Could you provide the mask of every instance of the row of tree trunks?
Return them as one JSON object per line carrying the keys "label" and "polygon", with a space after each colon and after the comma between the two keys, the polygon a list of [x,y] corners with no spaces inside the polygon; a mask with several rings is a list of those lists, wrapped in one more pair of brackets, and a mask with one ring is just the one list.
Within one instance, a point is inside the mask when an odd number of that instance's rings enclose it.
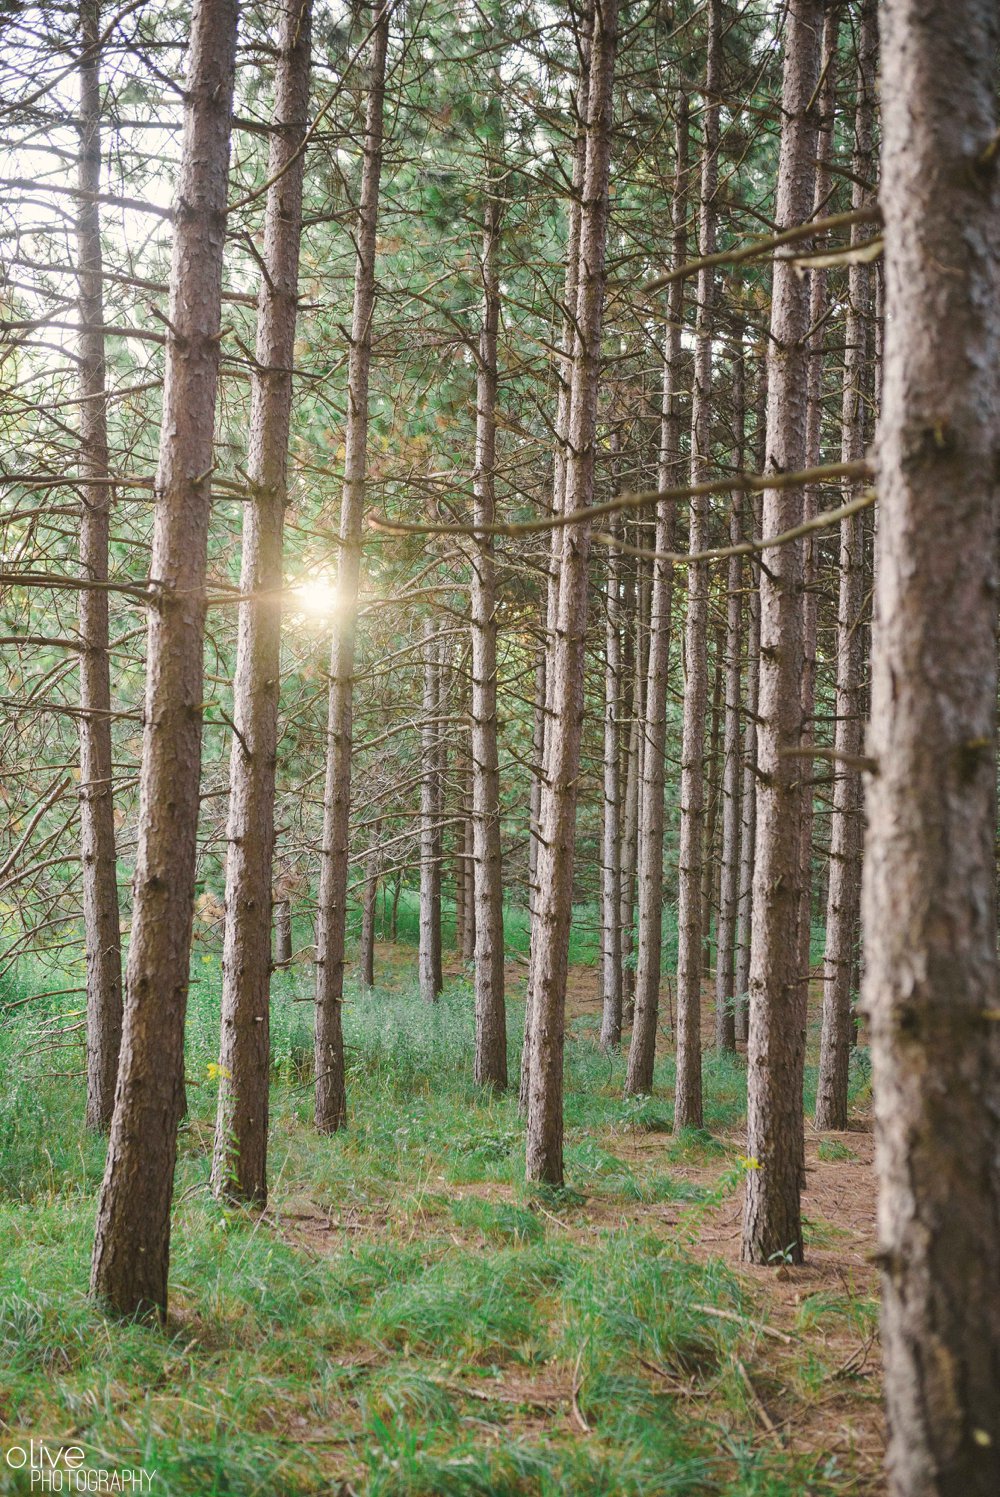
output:
{"label": "row of tree trunks", "polygon": [[333,1132],[347,1120],[342,1021],[349,852],[357,602],[360,577],[369,411],[368,390],[376,290],[376,239],[382,159],[385,74],[390,12],[389,0],[377,0],[371,37],[364,148],[356,238],[356,262],[348,378],[348,401],[337,586],[337,608],[331,654],[323,836],[320,870],[317,931],[315,1037],[315,1122],[320,1131]]}
{"label": "row of tree trunks", "polygon": [[866,957],[863,997],[870,1024],[879,1183],[878,1229],[883,1291],[882,1331],[889,1424],[888,1469],[892,1497],[990,1497],[1000,1490],[1000,1051],[995,890],[997,654],[997,434],[1000,429],[1000,194],[996,61],[1000,40],[1000,11],[993,0],[963,0],[945,7],[918,0],[887,0],[883,7],[881,84],[886,297],[884,393],[878,441],[880,511],[873,650],[867,843],[864,870]]}
{"label": "row of tree trunks", "polygon": [[[121,1040],[123,1007],[119,903],[116,875],[109,654],[109,593],[100,586],[81,589],[79,606],[80,660],[80,800],[83,903],[87,973],[87,1126],[105,1132],[111,1123]],[[80,410],[79,461],[82,511],[79,554],[82,576],[99,584],[107,581],[112,493],[109,470],[100,208],[101,170],[101,33],[99,0],[83,0],[80,9],[80,138],[78,179],[81,195],[77,212]]]}
{"label": "row of tree trunks", "polygon": [[189,979],[200,783],[208,526],[220,341],[222,274],[238,12],[235,0],[199,0],[194,9],[184,99],[184,120],[170,278],[170,302],[151,570],[154,595],[150,606],[138,841],[121,1054],[106,1166],[99,1202],[91,1281],[93,1294],[125,1316],[166,1312],[171,1202],[179,1124],[184,1102],[184,1027]]}
{"label": "row of tree trunks", "polygon": [[266,1201],[269,1068],[269,996],[271,961],[271,902],[280,667],[283,524],[287,497],[287,459],[291,412],[303,176],[303,146],[308,114],[310,74],[310,12],[303,0],[292,0],[281,10],[275,105],[276,128],[269,151],[264,256],[266,271],[259,294],[255,373],[252,377],[248,474],[249,499],[244,512],[240,591],[252,596],[240,606],[234,688],[234,729],[231,754],[219,1089],[212,1183],[216,1195],[262,1204]]}
{"label": "row of tree trunks", "polygon": [[[761,627],[757,748],[759,768],[753,898],[748,1065],[748,1154],[755,1166],[747,1171],[742,1250],[745,1260],[764,1264],[778,1255],[796,1262],[802,1259],[800,1194],[805,1011],[805,986],[799,966],[798,927],[801,881],[801,782],[809,773],[798,756],[802,731],[802,552],[794,543],[765,551],[760,571]],[[776,213],[778,231],[808,221],[813,207],[816,147],[815,102],[823,31],[823,0],[790,0],[786,21]],[[767,473],[793,472],[805,466],[810,302],[808,281],[791,262],[775,258],[768,352]],[[771,488],[763,494],[762,533],[774,536],[793,527],[801,516],[802,494],[793,488]]]}
{"label": "row of tree trunks", "polygon": [[[558,576],[558,598],[547,680],[548,725],[542,793],[531,1025],[530,1066],[525,1170],[532,1181],[563,1183],[563,1061],[567,960],[572,912],[576,806],[583,711],[584,659],[588,606],[589,524],[566,525]],[[570,514],[592,502],[613,118],[613,88],[618,19],[618,0],[606,0],[594,10],[586,123],[586,148],[580,212],[579,263],[563,509]]]}

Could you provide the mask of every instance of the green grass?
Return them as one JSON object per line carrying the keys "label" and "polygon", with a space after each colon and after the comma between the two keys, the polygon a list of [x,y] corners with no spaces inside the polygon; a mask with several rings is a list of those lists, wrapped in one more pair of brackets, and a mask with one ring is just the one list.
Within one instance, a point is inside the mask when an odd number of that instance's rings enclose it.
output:
{"label": "green grass", "polygon": [[[624,1058],[603,1056],[588,1030],[571,1032],[566,1065],[567,1191],[546,1193],[524,1185],[523,1131],[514,1096],[482,1097],[471,1081],[472,1002],[468,981],[459,977],[432,1008],[415,997],[410,965],[388,964],[373,995],[351,992],[345,1010],[351,1120],[343,1134],[322,1139],[310,1129],[310,968],[301,966],[275,977],[271,1202],[264,1218],[217,1205],[207,1191],[215,1097],[208,1067],[217,1058],[219,957],[205,948],[196,959],[187,1034],[188,1116],[182,1128],[173,1227],[170,1318],[165,1328],[112,1323],[85,1296],[103,1143],[83,1132],[81,1082],[44,1074],[79,1064],[72,1049],[25,1059],[41,1020],[37,1005],[10,1010],[0,1030],[0,1058],[9,1079],[0,1104],[0,1413],[6,1434],[80,1443],[92,1465],[157,1470],[156,1493],[300,1496],[344,1490],[386,1497],[557,1493],[761,1497],[858,1491],[850,1470],[827,1456],[787,1451],[760,1426],[739,1369],[764,1353],[751,1326],[768,1312],[730,1268],[692,1252],[704,1215],[736,1188],[742,1168],[721,1134],[738,1126],[746,1100],[741,1062],[706,1055],[706,1132],[671,1136],[671,1058],[658,1064],[653,1097],[623,1100]],[[802,1333],[836,1323],[870,1326],[869,1303],[830,1295],[801,1309]],[[793,1355],[784,1371],[788,1398],[808,1399],[832,1369],[815,1349]],[[515,1067],[523,1010],[510,1003],[511,1066]],[[25,1478],[0,1473],[0,1491],[29,1491]],[[26,973],[6,1002],[29,993],[37,974]],[[707,1304],[736,1320],[706,1315]]]}

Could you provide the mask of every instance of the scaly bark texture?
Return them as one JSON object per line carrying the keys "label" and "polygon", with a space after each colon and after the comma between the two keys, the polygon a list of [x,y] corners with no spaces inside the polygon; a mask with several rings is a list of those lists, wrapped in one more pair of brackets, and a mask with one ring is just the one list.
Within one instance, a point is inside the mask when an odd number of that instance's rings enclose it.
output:
{"label": "scaly bark texture", "polygon": [[269,154],[263,278],[259,297],[255,370],[252,375],[248,471],[249,497],[243,520],[241,591],[252,596],[240,606],[234,686],[234,731],[231,751],[219,1090],[212,1181],[216,1196],[264,1205],[267,1195],[267,1149],[270,1052],[269,1031],[275,778],[278,734],[283,526],[287,492],[287,456],[291,414],[305,136],[309,103],[310,19],[308,0],[285,0],[280,17],[273,132]]}
{"label": "scaly bark texture", "polygon": [[91,1279],[92,1294],[121,1316],[166,1312],[171,1203],[178,1130],[184,1099],[183,1049],[193,911],[201,752],[206,563],[219,350],[223,253],[237,26],[237,0],[196,0],[185,88],[182,154],[175,210],[162,426],[156,492],[138,840],[121,1056],[105,1174],[99,1200]]}
{"label": "scaly bark texture", "polygon": [[[497,638],[495,568],[492,536],[478,535],[472,559],[471,588],[472,731],[471,736],[474,874],[475,962],[475,1082],[481,1086],[504,1090],[508,1081],[506,1027],[499,762],[497,728]],[[489,527],[495,520],[497,357],[500,297],[497,257],[500,227],[500,204],[492,194],[485,205],[481,266],[483,293],[477,384],[476,458],[473,479],[475,525]]]}
{"label": "scaly bark texture", "polygon": [[[851,1004],[860,904],[862,825],[859,762],[863,748],[864,699],[863,678],[865,568],[863,515],[854,514],[840,523],[835,745],[837,754],[831,822],[820,1059],[815,1116],[816,1129],[845,1129],[848,1121],[849,1056],[854,1032]],[[842,460],[852,462],[864,456],[866,441],[865,399],[871,395],[873,283],[871,266],[859,262],[850,266],[845,327],[845,375],[842,406]],[[877,49],[877,16],[875,0],[864,0],[858,36],[858,63],[852,206],[859,209],[869,200],[873,168],[872,129]],[[854,228],[854,242],[861,242],[863,230],[859,224]]]}
{"label": "scaly bark texture", "polygon": [[1000,1044],[995,903],[998,439],[1000,428],[1000,192],[996,74],[1000,13],[993,0],[963,0],[945,7],[922,0],[887,0],[882,9],[882,204],[885,217],[886,311],[883,402],[878,445],[880,525],[869,749],[877,766],[869,784],[864,881],[866,960],[864,1000],[871,1028],[879,1188],[878,1225],[883,1282],[882,1337],[889,1427],[888,1468],[892,1497],[994,1497],[1000,1487]]}
{"label": "scaly bark texture", "polygon": [[[583,713],[584,653],[588,606],[589,524],[566,526],[561,559],[555,633],[550,655],[549,714],[541,813],[541,838],[531,1025],[531,1053],[525,1170],[530,1181],[563,1182],[563,1058],[567,961],[572,908],[576,801]],[[566,461],[565,508],[568,513],[589,505],[592,499],[612,133],[613,81],[618,19],[618,0],[606,0],[594,13],[587,112],[587,137],[580,216],[579,279]]]}
{"label": "scaly bark texture", "polygon": [[[80,591],[80,799],[84,929],[87,967],[87,1127],[103,1132],[110,1128],[122,1032],[122,970],[113,799],[108,592],[98,587]],[[99,0],[82,0],[80,11],[80,146],[78,180],[82,192],[77,212],[80,402],[79,473],[87,481],[81,488],[80,566],[86,580],[107,582],[112,491],[109,474],[100,212],[97,197],[101,181],[100,21]]]}
{"label": "scaly bark texture", "polygon": [[[707,629],[708,625],[708,568],[706,562],[691,562],[687,568],[687,615],[685,629],[685,681],[681,757],[681,818],[678,881],[678,938],[676,1072],[674,1130],[702,1126],[701,1022],[702,930],[701,884],[704,828],[704,745],[708,687]],[[707,0],[707,52],[699,224],[699,256],[715,253],[716,195],[718,177],[719,87],[721,68],[721,16],[719,0]],[[696,485],[707,478],[711,464],[711,411],[714,268],[704,268],[698,274],[692,413],[691,482]],[[690,500],[689,550],[694,555],[708,546],[709,499],[699,495]]]}
{"label": "scaly bark texture", "polygon": [[[803,765],[796,755],[802,735],[802,550],[797,544],[768,549],[762,557],[757,799],[748,1057],[748,1155],[758,1166],[747,1171],[742,1250],[745,1260],[762,1264],[779,1257],[802,1261],[800,1193],[805,1010],[805,988],[799,969],[797,932],[801,884],[801,813]],[[824,7],[821,0],[790,0],[786,21],[776,219],[779,231],[808,221],[813,209],[816,142],[814,103],[819,71]],[[807,427],[809,285],[792,264],[774,259],[769,350],[766,473],[788,472],[804,467]],[[771,536],[791,528],[801,516],[802,493],[794,489],[767,489],[763,497],[762,532]]]}
{"label": "scaly bark texture", "polygon": [[342,1022],[350,826],[353,701],[357,617],[367,465],[368,397],[372,331],[376,294],[375,269],[378,207],[382,159],[384,87],[390,11],[388,0],[377,0],[370,44],[364,150],[356,233],[356,261],[350,349],[336,615],[331,653],[323,832],[317,919],[315,1054],[315,1124],[321,1132],[333,1132],[347,1121]]}
{"label": "scaly bark texture", "polygon": [[[662,961],[664,774],[666,738],[666,710],[673,589],[673,566],[654,560],[650,591],[649,639],[641,763],[641,790],[638,798],[638,926],[634,1016],[625,1087],[626,1094],[648,1094],[652,1086]],[[680,402],[684,281],[678,277],[669,287],[662,381],[658,485],[661,490],[677,485],[680,460],[681,416]],[[689,105],[683,92],[677,98],[674,152],[673,231],[672,262],[675,269],[684,263],[687,246]],[[666,499],[657,505],[654,549],[659,552],[674,551],[677,504]]]}

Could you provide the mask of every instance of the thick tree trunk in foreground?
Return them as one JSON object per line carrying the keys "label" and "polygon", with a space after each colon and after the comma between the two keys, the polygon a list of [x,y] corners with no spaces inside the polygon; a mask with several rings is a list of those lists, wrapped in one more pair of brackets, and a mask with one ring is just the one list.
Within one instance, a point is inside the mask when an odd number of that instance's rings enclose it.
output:
{"label": "thick tree trunk in foreground", "polygon": [[106,1168],[99,1202],[91,1281],[92,1294],[125,1316],[166,1311],[171,1199],[184,1088],[184,1023],[188,988],[200,778],[206,561],[219,348],[223,252],[237,24],[236,0],[198,0],[193,11],[170,283],[170,305],[151,575],[154,579],[150,616],[134,908],[128,962],[122,1050]]}
{"label": "thick tree trunk in foreground", "polygon": [[[633,1029],[625,1087],[626,1094],[646,1094],[652,1089],[662,961],[664,797],[664,760],[666,744],[666,710],[673,589],[673,565],[655,560],[651,579],[649,637],[639,803],[638,852],[638,942]],[[662,386],[658,486],[662,490],[678,484],[681,428],[680,400],[684,282],[678,278],[669,286]],[[675,128],[672,263],[675,268],[684,263],[687,251],[688,98],[683,92],[677,98],[677,119]],[[674,550],[677,505],[664,500],[657,505],[654,549],[661,553]]]}
{"label": "thick tree trunk in foreground", "polygon": [[442,893],[442,786],[441,763],[442,654],[441,643],[431,618],[424,621],[423,698],[424,719],[421,731],[422,775],[420,793],[420,865],[418,966],[420,995],[426,1002],[435,1002],[443,989],[441,909]]}
{"label": "thick tree trunk in foreground", "polygon": [[[531,1052],[526,1158],[527,1179],[559,1184],[563,1177],[562,1136],[563,1054],[566,979],[572,906],[576,803],[582,724],[590,528],[584,523],[566,528],[561,559],[556,627],[550,658],[549,719],[541,813],[541,837],[531,1029]],[[565,509],[568,513],[589,505],[592,499],[612,133],[613,78],[618,16],[617,0],[608,0],[595,11],[587,115],[587,136],[580,221],[579,281],[566,463]]]}
{"label": "thick tree trunk in foreground", "polygon": [[[837,754],[831,823],[820,1061],[815,1116],[816,1129],[845,1129],[848,1121],[849,1056],[855,1030],[851,1007],[860,901],[862,827],[860,774],[857,765],[863,750],[864,701],[862,676],[864,637],[862,618],[865,591],[864,516],[856,513],[840,523],[835,746]],[[866,438],[865,399],[871,390],[871,330],[873,306],[871,267],[861,263],[850,266],[846,332],[845,378],[842,407],[842,460],[854,461],[864,456]],[[855,180],[851,207],[861,208],[870,194],[863,185],[873,171],[872,131],[877,45],[876,0],[865,0],[859,33],[858,84],[853,161]],[[857,224],[854,231],[855,242],[861,241],[863,229]]]}
{"label": "thick tree trunk in foreground", "polygon": [[[740,712],[742,605],[742,558],[734,555],[728,563],[725,647],[725,723],[723,736],[722,797],[722,840],[720,858],[719,901],[716,949],[715,997],[715,1044],[720,1050],[735,1050],[735,936],[739,885],[741,753]],[[732,405],[735,436],[735,466],[738,472],[744,467],[744,440],[745,368],[742,326],[737,329],[734,356]],[[735,491],[731,500],[730,542],[735,545],[742,541],[742,498]]]}
{"label": "thick tree trunk in foreground", "polygon": [[[708,683],[707,639],[708,619],[708,565],[704,562],[691,562],[687,569],[687,615],[685,631],[685,681],[681,765],[681,820],[679,860],[676,1075],[674,1130],[702,1126],[701,1024],[702,932],[701,881],[704,826],[704,747]],[[709,0],[706,22],[708,35],[699,229],[699,255],[708,256],[715,252],[716,194],[718,176],[719,86],[721,67],[721,20],[719,0]],[[699,271],[692,407],[691,482],[697,484],[707,479],[711,465],[711,413],[714,268]],[[689,551],[699,553],[708,545],[709,497],[699,495],[690,500]]]}
{"label": "thick tree trunk in foreground", "polygon": [[[757,1162],[747,1173],[742,1252],[745,1260],[764,1264],[778,1255],[802,1261],[800,1197],[805,998],[798,957],[798,920],[801,880],[801,814],[803,764],[796,756],[802,733],[801,685],[802,667],[801,547],[791,544],[766,551],[762,557],[757,810],[748,1057],[748,1156]],[[808,221],[813,209],[816,133],[812,105],[818,80],[824,6],[820,0],[792,0],[787,11],[776,219],[779,230]],[[808,380],[809,286],[793,265],[776,258],[773,270],[772,309],[768,360],[767,473],[801,470],[805,460]],[[801,491],[769,488],[763,496],[763,535],[775,535],[794,526],[801,513]]]}
{"label": "thick tree trunk in foreground", "polygon": [[[80,590],[80,798],[83,904],[87,971],[87,1127],[104,1132],[111,1125],[121,1040],[123,1007],[119,901],[117,887],[113,792],[108,592],[97,588]],[[84,578],[98,582],[107,581],[111,497],[108,445],[100,209],[96,198],[101,183],[100,17],[98,0],[82,0],[80,11],[80,137],[79,182],[82,193],[77,218],[79,309],[80,430],[78,471],[87,482],[81,489],[80,565]]]}
{"label": "thick tree trunk in foreground", "polygon": [[279,177],[268,190],[264,254],[266,272],[259,295],[256,366],[252,375],[248,476],[250,497],[244,513],[241,591],[259,596],[241,604],[234,683],[234,731],[231,756],[219,1092],[212,1179],[215,1195],[265,1204],[270,1054],[271,901],[280,667],[283,522],[287,495],[287,457],[291,412],[303,172],[302,145],[307,125],[310,67],[310,13],[303,0],[282,0],[274,123],[267,178]]}
{"label": "thick tree trunk in foreground", "polygon": [[[492,536],[478,537],[472,559],[471,593],[472,635],[472,794],[473,800],[476,1036],[474,1074],[477,1085],[505,1090],[508,1078],[506,1028],[502,866],[501,859],[500,786],[497,728],[497,606]],[[477,378],[476,464],[473,479],[475,524],[492,526],[495,510],[497,343],[500,312],[499,272],[497,265],[501,209],[496,197],[489,197],[486,204],[482,248],[483,311]]]}
{"label": "thick tree trunk in foreground", "polygon": [[357,604],[360,573],[367,456],[369,369],[376,294],[375,271],[377,223],[382,157],[384,84],[389,25],[389,4],[377,1],[370,50],[364,149],[356,239],[356,261],[350,350],[336,614],[331,654],[323,837],[320,870],[317,927],[315,1047],[315,1124],[320,1131],[333,1132],[347,1121],[342,1022],[350,826],[353,701]]}
{"label": "thick tree trunk in foreground", "polygon": [[888,1470],[893,1497],[994,1497],[1000,1488],[1000,1084],[994,842],[996,824],[997,434],[1000,429],[1000,181],[997,174],[996,56],[1000,40],[1000,13],[992,0],[964,0],[944,8],[924,0],[887,0],[882,11],[883,210],[885,215],[886,311],[884,394],[878,447],[880,522],[870,744],[877,768],[870,782],[864,880],[865,1004],[871,1023],[883,1294],[882,1334],[889,1427]]}

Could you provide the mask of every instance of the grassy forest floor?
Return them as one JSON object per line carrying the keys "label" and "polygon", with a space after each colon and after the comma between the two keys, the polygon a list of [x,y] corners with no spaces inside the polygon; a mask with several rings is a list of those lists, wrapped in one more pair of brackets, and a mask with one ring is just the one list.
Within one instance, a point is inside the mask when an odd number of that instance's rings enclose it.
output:
{"label": "grassy forest floor", "polygon": [[[0,1037],[8,1080],[0,1112],[0,1436],[80,1443],[90,1466],[157,1471],[152,1491],[172,1494],[420,1494],[692,1494],[774,1497],[881,1492],[881,1438],[867,1090],[863,1050],[853,1078],[856,1127],[846,1135],[808,1135],[807,1266],[749,1270],[738,1264],[745,1080],[742,1061],[706,1053],[706,1132],[676,1138],[670,1133],[672,1059],[665,1034],[652,1098],[622,1101],[623,1060],[599,1052],[596,971],[574,968],[567,1064],[567,1190],[555,1193],[526,1187],[516,1098],[482,1098],[471,1085],[471,991],[465,970],[451,971],[444,998],[431,1011],[416,998],[413,948],[380,946],[378,990],[347,1005],[351,1127],[331,1140],[310,1131],[309,966],[276,977],[271,1201],[264,1216],[223,1208],[208,1195],[218,1028],[218,955],[197,956],[188,1039],[189,1113],[182,1130],[173,1233],[170,1319],[164,1329],[110,1323],[85,1297],[103,1143],[83,1134],[81,1081],[49,1074],[68,1067],[59,1050],[24,1061],[47,1024],[31,1006],[10,1011]],[[524,965],[510,964],[512,1054],[518,1050]],[[5,1474],[0,1490],[30,1490],[28,1478]]]}

